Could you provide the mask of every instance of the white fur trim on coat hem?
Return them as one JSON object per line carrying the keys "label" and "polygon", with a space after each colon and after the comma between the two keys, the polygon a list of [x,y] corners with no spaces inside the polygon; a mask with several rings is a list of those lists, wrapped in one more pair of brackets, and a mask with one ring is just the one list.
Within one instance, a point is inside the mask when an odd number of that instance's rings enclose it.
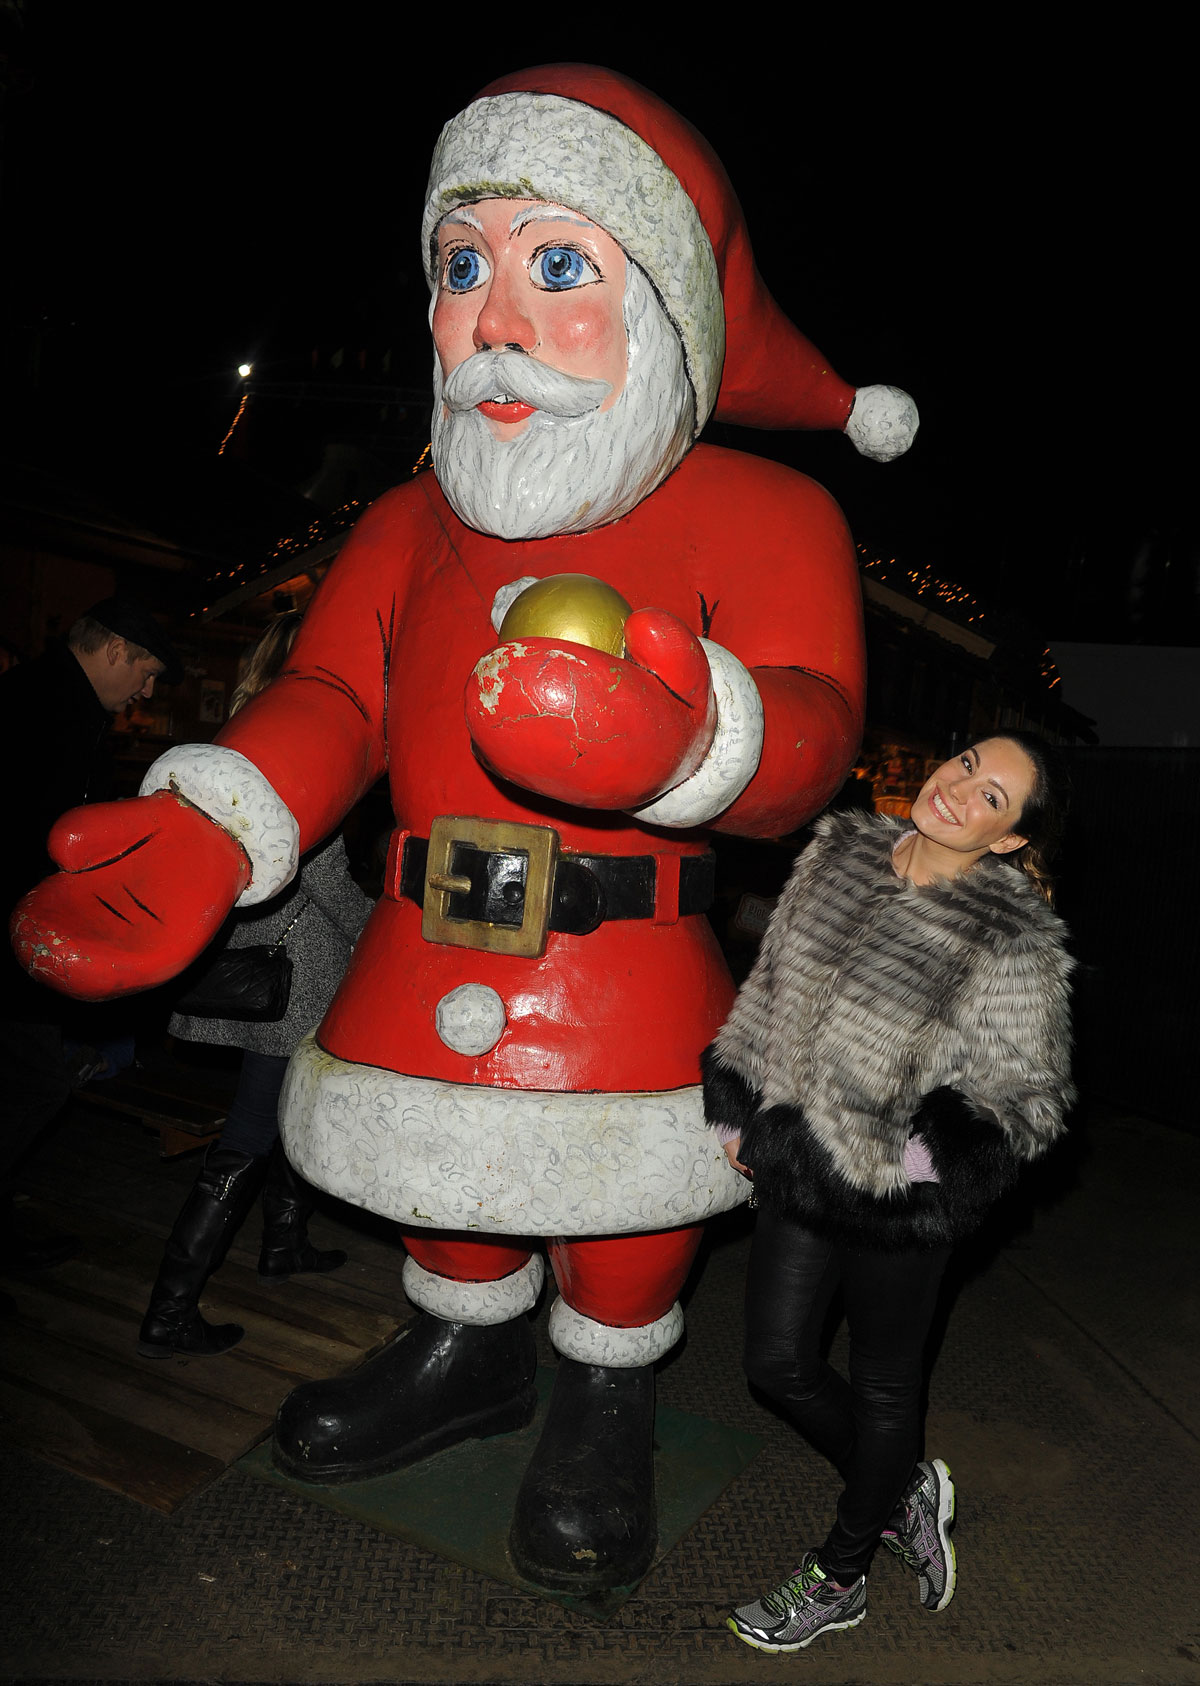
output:
{"label": "white fur trim on coat hem", "polygon": [[569,1306],[564,1298],[560,1297],[552,1305],[549,1321],[549,1335],[554,1348],[563,1356],[580,1362],[608,1368],[638,1368],[653,1363],[675,1345],[683,1332],[685,1318],[677,1301],[663,1317],[648,1325],[624,1328],[601,1324]]}
{"label": "white fur trim on coat hem", "polygon": [[575,1237],[643,1233],[693,1224],[745,1202],[750,1186],[731,1166],[704,1118],[701,1086],[662,1091],[602,1093],[498,1088],[411,1076],[343,1060],[324,1051],[310,1035],[293,1054],[280,1100],[281,1131],[288,1157],[304,1177],[320,1189],[413,1229],[445,1229],[484,1236]]}
{"label": "white fur trim on coat hem", "polygon": [[717,707],[717,726],[712,744],[701,766],[689,777],[646,806],[633,810],[633,817],[648,824],[673,828],[687,828],[706,824],[733,804],[751,781],[760,763],[764,734],[764,713],[761,697],[751,673],[725,648],[708,640],[700,640],[710,666]]}
{"label": "white fur trim on coat hem", "polygon": [[251,862],[252,879],[237,901],[239,907],[253,906],[277,894],[295,875],[299,858],[299,829],[297,821],[259,769],[238,751],[212,744],[189,744],[165,752],[149,767],[140,787],[141,796],[173,788],[226,831],[242,846]]}
{"label": "white fur trim on coat hem", "polygon": [[412,1304],[442,1320],[476,1326],[498,1325],[512,1320],[531,1310],[536,1303],[544,1278],[544,1264],[540,1254],[533,1254],[518,1270],[498,1280],[478,1282],[458,1281],[430,1272],[411,1257],[406,1259],[402,1272],[402,1284],[406,1296]]}

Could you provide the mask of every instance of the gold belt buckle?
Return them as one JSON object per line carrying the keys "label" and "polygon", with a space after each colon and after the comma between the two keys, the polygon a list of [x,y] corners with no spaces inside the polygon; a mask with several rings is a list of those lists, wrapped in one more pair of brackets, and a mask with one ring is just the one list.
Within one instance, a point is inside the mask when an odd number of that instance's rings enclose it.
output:
{"label": "gold belt buckle", "polygon": [[[551,828],[506,821],[491,821],[475,817],[441,816],[430,825],[425,888],[422,903],[422,936],[426,941],[524,957],[539,957],[545,949],[559,847],[558,833]],[[454,849],[460,843],[485,851],[525,855],[527,864],[521,925],[517,926],[453,917],[449,912],[451,895],[470,891],[470,881],[454,872]]]}

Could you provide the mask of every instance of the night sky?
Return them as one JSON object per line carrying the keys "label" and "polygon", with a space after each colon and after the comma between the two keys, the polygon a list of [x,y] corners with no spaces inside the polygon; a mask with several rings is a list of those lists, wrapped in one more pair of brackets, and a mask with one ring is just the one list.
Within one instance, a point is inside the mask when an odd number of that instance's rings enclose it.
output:
{"label": "night sky", "polygon": [[[235,408],[235,363],[248,356],[264,370],[315,343],[393,345],[393,378],[425,386],[430,360],[417,236],[428,158],[440,124],[490,78],[523,65],[570,58],[605,63],[646,83],[695,122],[721,155],[745,206],[760,268],[778,299],[848,380],[904,385],[921,406],[922,434],[908,458],[887,467],[864,462],[840,438],[738,435],[736,443],[782,456],[831,487],[864,543],[961,582],[1000,607],[1019,607],[1051,636],[1196,641],[1197,527],[1190,496],[1196,362],[1189,258],[1195,194],[1176,70],[1183,44],[1151,33],[1051,42],[993,30],[994,10],[950,40],[916,25],[872,39],[867,12],[803,37],[772,25],[732,40],[689,30],[670,46],[646,44],[633,27],[643,8],[601,13],[604,29],[540,31],[523,8],[505,32],[499,9],[436,12],[346,4],[303,15],[277,5],[67,7],[33,0],[14,43],[5,121],[4,187],[15,322],[43,324],[44,385],[55,386],[60,432],[78,455],[119,452],[143,462],[213,452]],[[443,17],[448,44],[435,56],[405,21]],[[1158,584],[1130,598],[1131,562],[1149,556]]]}

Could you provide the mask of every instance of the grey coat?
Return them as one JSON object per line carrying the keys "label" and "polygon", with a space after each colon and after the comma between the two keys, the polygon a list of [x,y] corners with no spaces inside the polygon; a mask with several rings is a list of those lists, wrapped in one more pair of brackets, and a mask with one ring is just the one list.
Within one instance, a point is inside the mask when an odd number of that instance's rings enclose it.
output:
{"label": "grey coat", "polygon": [[[373,905],[351,876],[342,837],[338,834],[303,857],[296,877],[280,895],[235,917],[225,942],[230,949],[260,944],[271,946],[295,919],[295,925],[285,939],[286,951],[294,966],[287,1011],[282,1019],[268,1024],[173,1014],[168,1029],[182,1039],[236,1047],[268,1055],[290,1055],[301,1038],[321,1022],[345,971],[355,944]],[[218,950],[215,944],[205,955],[210,959]]]}
{"label": "grey coat", "polygon": [[[895,819],[854,814],[825,817],[780,898],[757,961],[726,1023],[703,1058],[709,1120],[742,1131],[741,1159],[754,1171],[758,1199],[807,1224],[868,1246],[937,1245],[966,1233],[1013,1180],[1020,1164],[1041,1155],[1058,1134],[1074,1094],[1069,1073],[1069,959],[1063,947],[1064,928],[1022,873],[990,854],[957,879],[918,887],[895,873],[890,852],[907,827]],[[903,1166],[906,1142],[919,1132],[930,1150],[938,1182],[911,1184]]]}

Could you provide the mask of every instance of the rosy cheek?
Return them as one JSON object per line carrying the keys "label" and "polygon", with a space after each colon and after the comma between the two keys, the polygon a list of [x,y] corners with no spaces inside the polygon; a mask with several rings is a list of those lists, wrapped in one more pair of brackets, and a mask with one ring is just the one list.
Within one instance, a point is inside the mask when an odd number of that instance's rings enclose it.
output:
{"label": "rosy cheek", "polygon": [[556,351],[573,362],[585,359],[601,373],[601,366],[610,364],[619,353],[623,358],[625,337],[623,323],[600,299],[589,298],[589,293],[600,294],[601,288],[580,290],[577,302],[573,296],[570,309],[556,309],[549,325],[548,339]]}
{"label": "rosy cheek", "polygon": [[452,300],[442,293],[435,306],[432,324],[433,339],[445,376],[473,351],[472,332],[479,308],[470,313],[464,308],[465,299]]}

